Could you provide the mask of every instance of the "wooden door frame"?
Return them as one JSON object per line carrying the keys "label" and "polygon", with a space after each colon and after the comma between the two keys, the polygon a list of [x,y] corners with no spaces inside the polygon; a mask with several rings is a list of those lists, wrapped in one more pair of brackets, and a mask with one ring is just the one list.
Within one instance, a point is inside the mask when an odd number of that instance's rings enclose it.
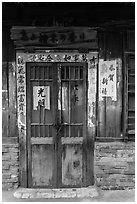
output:
{"label": "wooden door frame", "polygon": [[[123,117],[124,115],[123,122],[123,129],[124,141],[126,141],[130,140],[128,136],[128,102],[129,104],[128,99],[128,73],[129,63],[129,59],[130,59],[134,58],[135,60],[135,52],[124,52],[124,63],[123,67],[124,67],[123,71],[124,69],[123,73],[124,77],[122,78],[124,78],[123,82],[124,86],[123,87],[124,91],[123,98]],[[133,141],[135,140],[133,139],[132,139]]]}
{"label": "wooden door frame", "polygon": [[[38,64],[37,62],[33,63],[31,62],[26,64],[26,92],[27,104],[26,108],[27,112],[26,119],[27,123],[26,128],[27,126],[27,141],[26,139],[27,147],[27,160],[28,158],[27,165],[28,173],[27,186],[29,187],[33,187],[32,184],[32,169],[31,164],[32,166],[31,145],[31,118],[32,94],[30,78],[31,74],[30,66],[38,66],[41,64],[45,64],[45,66],[49,64],[40,62]],[[82,184],[86,185],[87,169],[88,166],[87,161],[86,150],[87,142],[87,102],[88,96],[87,92],[88,78],[88,74],[87,69],[88,67],[86,63],[76,63],[70,62],[65,64],[69,66],[76,65],[76,66],[80,65],[83,66],[83,84],[84,102],[83,106],[84,112],[84,116],[85,120],[83,122],[83,130],[82,159],[82,180],[83,178]],[[56,130],[55,134],[53,137],[53,142],[52,147],[54,152],[53,155],[53,166],[54,164],[53,171],[53,186],[57,188],[65,186],[62,183],[62,144],[61,142],[62,134]],[[55,124],[61,123],[59,116],[58,107],[58,102],[57,104],[58,98],[59,86],[62,86],[62,81],[59,82],[59,78],[61,77],[61,73],[58,73],[59,67],[63,64],[64,64],[63,62],[59,63],[55,63],[53,62],[51,66],[52,66],[54,71],[53,78],[53,101],[56,102],[52,105],[54,106],[53,117],[55,120]],[[69,185],[68,187],[75,187],[73,186]],[[48,186],[44,186],[47,187],[48,189]]]}
{"label": "wooden door frame", "polygon": [[[17,99],[18,121],[18,128],[19,136],[20,154],[19,160],[20,170],[20,185],[23,187],[28,187],[27,166],[27,138],[26,129],[27,125],[26,120],[26,106],[27,102],[26,93],[26,63],[29,62],[51,62],[49,58],[48,59],[49,54],[52,58],[52,62],[66,62],[66,59],[63,57],[68,55],[70,58],[67,59],[68,62],[76,62],[74,57],[76,54],[78,58],[77,62],[86,62],[88,65],[88,100],[88,111],[89,109],[89,105],[92,110],[95,109],[96,105],[96,98],[93,97],[96,96],[96,78],[98,59],[98,52],[92,51],[94,52],[84,53],[78,53],[71,51],[67,51],[46,53],[42,51],[40,52],[42,53],[26,53],[23,51],[18,50],[16,54],[16,65],[17,71],[16,69],[17,77]],[[94,140],[96,132],[95,131],[96,123],[93,123],[90,118],[90,113],[88,113],[88,117],[87,124],[88,122],[87,134],[87,138],[84,144],[85,146],[85,157],[88,165],[86,168],[85,172],[87,172],[85,181],[84,185],[86,186],[95,184],[94,183]],[[23,102],[20,102],[20,97],[21,93],[23,96]],[[94,84],[93,82],[90,78],[92,76],[95,80]],[[95,116],[96,118],[96,112],[95,114],[94,112]]]}
{"label": "wooden door frame", "polygon": [[[52,113],[55,120],[53,123],[57,124],[57,116],[56,118],[57,112],[57,82],[57,70],[55,66],[56,63],[42,62],[27,62],[26,67],[26,99],[27,103],[26,108],[27,112],[26,117],[27,124],[26,125],[27,131],[26,129],[27,135],[26,141],[27,149],[26,151],[27,155],[27,187],[31,187],[36,188],[32,186],[32,170],[31,163],[32,165],[31,148],[31,132],[30,128],[31,120],[31,102],[32,98],[30,95],[31,91],[30,86],[30,68],[31,64],[34,65],[34,64],[38,66],[41,64],[46,64],[44,65],[52,64],[51,66],[53,67],[54,71],[53,77],[53,81],[52,88],[53,86],[52,92],[53,90],[52,97],[52,101],[54,101],[53,105],[53,109],[54,111]],[[53,186],[56,187],[58,183],[57,175],[58,171],[57,172],[58,156],[56,151],[57,147],[56,136],[56,132],[53,127],[54,134],[55,134],[53,138],[53,144],[51,144],[53,151],[54,151],[53,156]],[[45,188],[50,188],[47,186],[45,186]]]}

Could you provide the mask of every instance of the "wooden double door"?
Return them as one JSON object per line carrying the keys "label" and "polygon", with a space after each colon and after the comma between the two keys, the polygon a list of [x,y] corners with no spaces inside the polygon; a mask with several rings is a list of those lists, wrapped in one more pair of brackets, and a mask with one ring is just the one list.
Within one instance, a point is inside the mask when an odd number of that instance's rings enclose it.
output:
{"label": "wooden double door", "polygon": [[39,63],[27,63],[27,73],[26,77],[27,87],[27,146],[28,164],[27,162],[28,170],[28,187],[46,187],[44,188],[77,187],[86,186],[87,175],[86,174],[87,164],[85,148],[86,150],[87,124],[87,63]]}

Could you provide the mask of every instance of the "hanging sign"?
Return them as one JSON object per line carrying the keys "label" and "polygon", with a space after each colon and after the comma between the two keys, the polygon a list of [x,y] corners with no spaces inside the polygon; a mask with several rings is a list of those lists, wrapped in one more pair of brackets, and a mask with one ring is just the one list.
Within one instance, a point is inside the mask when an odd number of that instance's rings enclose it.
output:
{"label": "hanging sign", "polygon": [[33,110],[37,110],[39,106],[40,107],[41,106],[45,108],[46,109],[50,110],[50,87],[48,86],[34,86],[33,89]]}
{"label": "hanging sign", "polygon": [[117,95],[116,82],[117,84],[116,75],[117,77],[116,68],[116,60],[109,61],[105,61],[101,60],[99,63],[99,92],[100,100],[104,99],[101,97],[111,97],[113,101],[116,101],[117,99]]}

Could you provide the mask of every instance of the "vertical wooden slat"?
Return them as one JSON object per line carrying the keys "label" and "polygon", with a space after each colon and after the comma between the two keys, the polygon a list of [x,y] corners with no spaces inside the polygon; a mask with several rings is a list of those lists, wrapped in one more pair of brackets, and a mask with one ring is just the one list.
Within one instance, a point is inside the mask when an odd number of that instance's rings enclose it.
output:
{"label": "vertical wooden slat", "polygon": [[57,175],[59,174],[57,173],[58,169],[57,165],[58,161],[58,157],[57,152],[58,148],[57,143],[57,130],[55,125],[57,124],[57,119],[58,121],[57,117],[58,111],[58,95],[57,78],[57,74],[58,74],[57,70],[57,66],[54,62],[53,65],[53,77],[52,92],[53,110],[52,108],[53,121],[53,125],[54,123],[52,134],[53,132],[53,139],[54,155],[53,162],[54,166],[53,171],[53,185],[56,189],[58,181]]}
{"label": "vertical wooden slat", "polygon": [[120,59],[120,66],[118,66],[117,71],[117,102],[115,112],[116,112],[115,115],[115,134],[117,138],[119,137],[123,138],[121,137],[122,129],[122,120],[121,122],[122,115],[122,92],[123,84],[122,80],[123,82],[122,69],[122,62]]}
{"label": "vertical wooden slat", "polygon": [[43,137],[45,137],[45,123],[43,126]]}
{"label": "vertical wooden slat", "polygon": [[10,62],[8,63],[9,71],[9,136],[14,138],[17,133],[17,116],[16,109],[17,111],[16,106],[17,106],[16,103],[17,96],[16,95],[16,78],[15,63]]}
{"label": "vertical wooden slat", "polygon": [[41,117],[41,106],[39,106],[39,118],[38,131],[38,135],[40,138],[40,129]]}
{"label": "vertical wooden slat", "polygon": [[[57,139],[56,137],[57,145],[57,186],[58,188],[61,187],[62,183],[62,159],[61,161],[62,155],[62,150],[61,139],[62,135],[61,126],[63,121],[62,114],[62,86],[61,71],[62,65],[60,63],[57,65],[58,71],[58,91],[57,91],[58,93],[60,88],[61,92],[61,109],[60,114],[61,114],[58,119],[58,122],[59,126],[57,130],[58,131],[57,134]],[[59,114],[59,111],[58,112]]]}
{"label": "vertical wooden slat", "polygon": [[36,127],[34,124],[34,133],[33,137],[36,137],[35,133],[36,129],[35,127]]}
{"label": "vertical wooden slat", "polygon": [[[99,101],[99,107],[98,105],[99,111],[99,129],[100,135],[98,136],[102,137],[105,137],[106,135],[106,99],[104,96],[102,101]],[[100,39],[103,39],[101,40],[100,41],[100,45],[102,48],[103,52],[101,57],[104,58],[104,62],[107,58],[107,52],[106,48],[107,44],[107,32],[105,32],[100,35]]]}
{"label": "vertical wooden slat", "polygon": [[66,79],[66,66],[63,66],[64,71],[63,69],[64,73],[64,79]]}
{"label": "vertical wooden slat", "polygon": [[89,163],[88,165],[87,161],[87,157],[88,157],[87,153],[89,153],[87,149],[88,138],[86,137],[88,136],[87,133],[87,114],[86,116],[87,112],[87,85],[86,87],[87,83],[86,85],[87,81],[87,68],[86,65],[83,69],[83,97],[84,95],[83,102],[83,110],[84,108],[83,113],[84,111],[83,120],[83,185],[86,186],[88,177],[87,173],[88,173],[87,171]]}
{"label": "vertical wooden slat", "polygon": [[[27,148],[26,150],[25,148],[23,153],[26,154],[27,152],[27,157],[25,157],[24,162],[23,166],[26,163],[27,164],[26,168],[23,169],[23,167],[22,165],[22,171],[24,170],[25,178],[25,186],[23,187],[31,187],[32,185],[32,176],[31,171],[32,173],[31,159],[32,161],[31,154],[31,128],[30,130],[31,122],[31,112],[32,108],[31,106],[31,102],[33,95],[34,94],[31,94],[32,89],[31,91],[30,73],[30,68],[28,64],[27,63],[26,74],[26,88],[27,86],[26,95],[26,102],[27,106],[26,107],[26,114],[27,112],[26,119],[26,125],[27,133],[27,137],[25,141],[25,144]],[[36,128],[34,124],[34,126],[34,135]],[[35,71],[35,79],[36,77],[36,70]],[[36,69],[35,67],[33,68]],[[35,135],[34,136],[35,138]],[[22,162],[23,164],[23,161]]]}
{"label": "vertical wooden slat", "polygon": [[68,85],[69,91],[69,95],[68,93],[69,97],[69,101],[68,103],[69,111],[69,138],[71,135],[71,89],[70,91],[71,87],[70,84],[71,82],[69,80],[69,87]]}
{"label": "vertical wooden slat", "polygon": [[36,79],[36,73],[37,71],[36,66],[34,66],[34,79]]}
{"label": "vertical wooden slat", "polygon": [[[40,136],[40,130],[41,116],[41,110],[42,108],[40,104],[39,109],[39,118],[38,131],[38,135],[40,138],[41,134]],[[38,82],[39,87],[41,85],[40,82],[40,68],[41,67],[37,66],[37,70]]]}
{"label": "vertical wooden slat", "polygon": [[2,65],[2,136],[4,137],[8,137],[9,132],[9,128],[8,128],[9,126],[8,121],[9,123],[8,118],[8,66],[7,62],[3,62]]}
{"label": "vertical wooden slat", "polygon": [[107,137],[106,132],[107,134],[107,125],[106,127],[107,123],[107,111],[106,113],[107,107],[107,103],[106,105],[107,101],[106,97],[103,98],[104,106],[104,137]]}
{"label": "vertical wooden slat", "polygon": [[66,134],[66,127],[68,127],[64,125],[64,137],[68,136]]}
{"label": "vertical wooden slat", "polygon": [[96,81],[96,132],[95,136],[98,137],[99,135],[99,54],[98,57],[98,62],[97,66]]}
{"label": "vertical wooden slat", "polygon": [[2,90],[2,136],[4,137],[8,137],[9,135],[9,126],[8,121],[9,123],[8,110],[8,98],[7,94],[8,96],[7,90]]}
{"label": "vertical wooden slat", "polygon": [[89,186],[87,185],[92,185],[94,182],[94,136],[90,130],[90,128],[87,133],[87,99],[88,95],[87,90],[87,82],[88,84],[87,77],[88,74],[87,69],[87,64],[86,64],[83,71],[84,85],[84,94],[82,95],[86,96],[84,98],[84,108],[83,127],[83,140],[84,138],[83,145],[83,175],[84,185]]}
{"label": "vertical wooden slat", "polygon": [[80,137],[79,126],[77,129],[78,135],[76,136]]}
{"label": "vertical wooden slat", "polygon": [[50,126],[48,124],[48,137],[50,137]]}
{"label": "vertical wooden slat", "polygon": [[47,73],[47,79],[49,79],[49,66],[47,66],[47,71],[46,69]]}
{"label": "vertical wooden slat", "polygon": [[78,72],[78,79],[80,79],[80,67],[79,65]]}

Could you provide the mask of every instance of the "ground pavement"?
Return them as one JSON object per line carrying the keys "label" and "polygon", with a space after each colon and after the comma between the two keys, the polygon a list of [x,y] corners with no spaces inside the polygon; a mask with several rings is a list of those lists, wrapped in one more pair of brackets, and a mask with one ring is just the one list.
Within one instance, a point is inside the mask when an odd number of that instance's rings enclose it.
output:
{"label": "ground pavement", "polygon": [[98,195],[94,197],[90,198],[91,197],[75,198],[77,197],[73,198],[66,199],[64,198],[49,199],[41,198],[24,198],[26,199],[20,198],[15,198],[14,195],[16,191],[15,190],[7,191],[3,191],[2,194],[2,202],[135,202],[135,190],[133,189],[129,190],[98,190]]}

